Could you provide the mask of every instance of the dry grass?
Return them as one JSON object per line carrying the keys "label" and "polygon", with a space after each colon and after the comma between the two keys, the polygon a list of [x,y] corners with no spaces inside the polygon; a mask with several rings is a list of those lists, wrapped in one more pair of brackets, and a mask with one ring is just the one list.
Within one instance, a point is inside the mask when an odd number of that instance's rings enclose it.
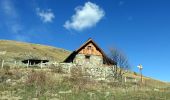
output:
{"label": "dry grass", "polygon": [[[161,81],[159,80],[154,79],[149,77],[143,76],[143,85],[150,87],[157,88],[165,88],[170,86],[170,83]],[[139,75],[141,74],[136,74],[132,72],[128,72],[130,73],[126,73],[125,76],[126,76],[137,79],[140,83],[141,76]]]}
{"label": "dry grass", "polygon": [[[83,74],[81,73],[81,69],[77,68],[73,69],[71,75],[63,74],[54,72],[49,69],[34,69],[30,68],[26,69],[22,68],[23,69],[11,69],[8,71],[12,73],[12,76],[7,75],[7,78],[9,78],[13,81],[17,83],[13,85],[11,84],[13,83],[7,84],[4,82],[0,83],[0,96],[8,98],[17,97],[19,97],[25,100],[26,99],[30,99],[37,98],[41,100],[48,100],[53,98],[61,100],[169,100],[170,98],[170,88],[161,88],[154,90],[153,91],[153,87],[150,88],[149,86],[145,87],[145,86],[142,87],[138,85],[132,84],[122,84],[120,85],[114,82],[108,83],[109,82],[99,81],[93,81],[83,77]],[[28,76],[24,78],[26,81],[21,82],[22,76]],[[13,77],[18,76],[18,74],[22,74],[17,79]],[[0,75],[4,75],[3,71],[0,70]],[[146,83],[149,84],[151,83]]]}
{"label": "dry grass", "polygon": [[6,51],[6,54],[5,55],[0,57],[0,59],[11,60],[19,60],[28,59],[29,57],[42,58],[46,57],[59,62],[63,61],[70,53],[69,51],[63,49],[57,48],[50,46],[41,45],[37,44],[26,43],[22,42],[10,41],[4,40],[0,40],[0,52],[5,51]]}

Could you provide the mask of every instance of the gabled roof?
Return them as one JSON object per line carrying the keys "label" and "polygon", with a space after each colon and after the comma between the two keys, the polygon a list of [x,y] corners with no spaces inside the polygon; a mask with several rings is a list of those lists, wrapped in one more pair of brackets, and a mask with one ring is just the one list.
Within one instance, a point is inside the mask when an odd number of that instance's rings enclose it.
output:
{"label": "gabled roof", "polygon": [[106,55],[102,49],[90,38],[86,41],[88,42],[86,42],[80,46],[77,50],[73,51],[64,61],[65,62],[71,62],[71,59],[72,61],[75,57],[77,53],[78,55],[78,52],[84,48],[84,47],[90,43],[92,43],[101,53],[103,57],[103,60],[104,64],[111,65],[116,65],[116,62],[115,62],[108,57]]}

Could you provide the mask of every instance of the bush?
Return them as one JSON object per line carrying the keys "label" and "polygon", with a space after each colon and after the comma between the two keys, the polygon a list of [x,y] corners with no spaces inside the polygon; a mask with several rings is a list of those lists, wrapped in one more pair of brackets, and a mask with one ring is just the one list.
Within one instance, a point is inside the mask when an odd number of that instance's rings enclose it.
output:
{"label": "bush", "polygon": [[3,68],[4,71],[6,75],[12,76],[14,74],[11,72],[10,71],[11,66],[9,64],[5,64]]}
{"label": "bush", "polygon": [[71,75],[69,79],[69,80],[73,85],[74,83],[74,88],[77,90],[83,90],[81,89],[85,88],[85,86],[86,86],[88,81],[87,78],[83,77],[85,75],[83,75],[81,67],[78,66],[71,69]]}
{"label": "bush", "polygon": [[52,71],[56,73],[64,73],[61,66],[55,66],[57,67],[52,67]]}
{"label": "bush", "polygon": [[71,69],[71,78],[73,81],[81,79],[83,76],[81,67],[75,67]]}
{"label": "bush", "polygon": [[36,96],[43,95],[44,91],[45,93],[46,82],[47,78],[46,77],[46,73],[42,71],[36,71],[32,70],[30,74],[29,73],[28,78],[26,82],[26,85],[30,87],[30,86],[36,89]]}
{"label": "bush", "polygon": [[0,83],[5,82],[8,78],[6,74],[5,73],[4,69],[0,69]]}
{"label": "bush", "polygon": [[28,78],[26,82],[27,82],[27,84],[31,85],[29,84],[33,85],[33,84],[37,86],[42,86],[46,84],[46,73],[42,71],[38,71],[40,72],[32,70],[30,74],[29,73]]}

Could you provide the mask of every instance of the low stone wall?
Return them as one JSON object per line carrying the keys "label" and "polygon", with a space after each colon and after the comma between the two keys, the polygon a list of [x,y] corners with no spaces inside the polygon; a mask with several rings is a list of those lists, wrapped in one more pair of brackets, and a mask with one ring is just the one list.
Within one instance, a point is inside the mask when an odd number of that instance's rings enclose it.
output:
{"label": "low stone wall", "polygon": [[[62,72],[66,73],[71,74],[71,70],[74,68],[80,68],[82,73],[84,77],[92,78],[98,80],[108,80],[113,78],[113,72],[112,70],[113,66],[105,66],[102,64],[98,64],[91,62],[86,62],[79,64],[81,63],[60,63],[53,61],[43,64],[31,65],[28,66],[27,64],[23,64],[22,62],[16,62],[10,61],[12,62],[6,61],[5,61],[3,65],[4,65],[4,68],[9,66],[11,68],[16,68],[14,67],[18,68],[21,67],[25,68],[29,67],[34,68],[53,68],[51,67],[62,70]],[[91,57],[91,59],[96,58],[98,57]]]}
{"label": "low stone wall", "polygon": [[114,66],[106,66],[108,67],[104,66],[95,66],[87,64],[88,65],[79,65],[72,63],[59,63],[58,66],[55,67],[61,67],[62,71],[65,73],[71,73],[71,71],[72,69],[77,67],[81,69],[82,72],[84,77],[87,77],[92,78],[96,80],[109,80],[113,78],[113,73],[112,69],[113,71],[112,67]]}

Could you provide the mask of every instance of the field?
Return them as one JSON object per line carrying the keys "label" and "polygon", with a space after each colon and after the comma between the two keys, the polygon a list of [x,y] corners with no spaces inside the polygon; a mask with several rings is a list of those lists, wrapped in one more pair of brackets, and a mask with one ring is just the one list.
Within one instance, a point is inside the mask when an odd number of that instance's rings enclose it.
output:
{"label": "field", "polygon": [[128,82],[126,83],[109,82],[101,81],[95,81],[88,78],[84,78],[81,74],[82,73],[71,73],[71,75],[66,74],[62,73],[59,72],[54,69],[44,69],[20,68],[16,68],[14,69],[6,69],[0,70],[0,92],[1,100],[33,100],[31,99],[38,100],[170,100],[170,92],[169,83],[166,83],[150,79],[147,80],[148,82],[144,84]]}

